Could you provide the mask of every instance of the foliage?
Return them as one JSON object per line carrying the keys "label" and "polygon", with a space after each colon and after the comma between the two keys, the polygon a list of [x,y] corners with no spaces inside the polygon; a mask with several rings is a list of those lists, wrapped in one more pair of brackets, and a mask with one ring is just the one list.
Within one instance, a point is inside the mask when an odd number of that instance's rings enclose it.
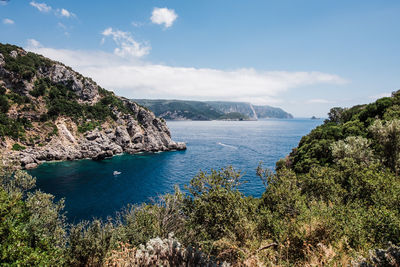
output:
{"label": "foliage", "polygon": [[128,244],[122,243],[118,249],[119,250],[113,250],[111,256],[106,259],[105,266],[116,266],[120,267],[125,266],[229,266],[231,265],[225,262],[218,264],[212,259],[211,259],[200,250],[192,248],[193,247],[184,248],[180,242],[173,237],[175,236],[171,233],[168,238],[162,239],[158,237],[151,239],[144,245],[139,246],[139,249],[132,247]]}
{"label": "foliage", "polygon": [[397,176],[400,165],[400,119],[395,119],[382,124],[382,120],[377,120],[371,125],[370,129],[374,136],[376,141],[381,147],[380,151],[382,152],[384,160],[387,166],[391,168]]}
{"label": "foliage", "polygon": [[63,202],[55,203],[53,201],[54,197],[39,191],[32,193],[27,192],[35,185],[35,180],[31,176],[24,172],[20,171],[13,173],[7,170],[1,169],[0,178],[0,256],[0,261],[4,264],[29,266],[46,265],[59,265],[63,263],[62,249],[64,245],[65,227],[64,222],[64,218],[60,213],[63,206]]}
{"label": "foliage", "polygon": [[[326,166],[332,165],[334,159],[330,147],[337,141],[342,140],[350,136],[360,136],[368,139],[376,154],[382,153],[378,138],[374,137],[370,130],[370,126],[373,125],[375,120],[388,119],[392,120],[400,117],[400,91],[394,92],[391,97],[382,98],[371,104],[355,106],[351,108],[332,108],[329,114],[329,119],[301,139],[298,147],[294,149],[290,155],[290,161],[295,172],[298,173],[307,173],[313,165]],[[386,159],[390,161],[393,159]]]}
{"label": "foliage", "polygon": [[68,246],[66,249],[66,262],[68,266],[102,266],[103,261],[112,244],[112,240],[114,229],[114,225],[109,221],[104,223],[99,220],[94,220],[91,222],[84,221],[70,227],[68,239]]}
{"label": "foliage", "polygon": [[35,75],[37,69],[43,67],[47,67],[51,65],[51,61],[41,56],[34,53],[28,52],[24,56],[19,55],[15,58],[9,54],[13,51],[22,51],[21,48],[13,45],[5,44],[0,44],[0,53],[4,56],[5,62],[5,68],[8,70],[18,74],[23,78],[29,80]]}
{"label": "foliage", "polygon": [[345,159],[350,158],[354,160],[358,164],[362,164],[367,165],[373,163],[376,159],[374,153],[370,147],[371,143],[368,139],[358,136],[357,137],[353,136],[350,136],[343,140],[340,140],[332,144],[331,148],[333,157],[335,162],[338,162]]}
{"label": "foliage", "polygon": [[85,122],[78,126],[78,130],[80,133],[84,133],[88,131],[91,131],[101,126],[100,122],[96,122],[88,121],[89,122]]}
{"label": "foliage", "polygon": [[26,147],[21,145],[17,143],[15,143],[14,145],[13,143],[12,149],[16,151],[21,151],[25,149]]}
{"label": "foliage", "polygon": [[5,96],[4,95],[0,95],[0,111],[3,113],[7,113],[10,107],[10,105],[8,101],[8,98]]}

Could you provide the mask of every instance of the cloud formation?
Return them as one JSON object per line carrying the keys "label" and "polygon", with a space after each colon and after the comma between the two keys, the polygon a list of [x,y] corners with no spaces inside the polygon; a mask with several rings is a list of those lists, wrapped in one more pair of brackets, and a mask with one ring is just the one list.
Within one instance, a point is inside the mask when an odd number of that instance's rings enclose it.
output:
{"label": "cloud formation", "polygon": [[0,0],[0,5],[3,6],[7,5],[9,1],[10,0]]}
{"label": "cloud formation", "polygon": [[307,103],[316,104],[325,104],[332,103],[334,102],[329,100],[323,99],[311,99],[307,101]]}
{"label": "cloud formation", "polygon": [[153,23],[161,25],[162,23],[167,28],[171,27],[178,16],[173,9],[163,8],[154,8],[152,12],[151,20]]}
{"label": "cloud formation", "polygon": [[[202,100],[248,101],[257,104],[271,104],[279,102],[281,94],[286,91],[309,85],[322,84],[341,84],[347,82],[337,75],[318,72],[258,71],[250,68],[231,70],[223,70],[207,68],[197,68],[177,67],[140,61],[136,59],[130,59],[118,57],[112,54],[99,51],[85,51],[56,49],[34,46],[27,49],[64,63],[85,75],[91,77],[103,87],[127,98],[156,98]],[[111,30],[105,31],[109,35],[120,35]]]}
{"label": "cloud formation", "polygon": [[38,41],[34,39],[28,39],[27,42],[27,46],[31,49],[36,49],[40,47],[42,47],[41,43]]}
{"label": "cloud formation", "polygon": [[54,11],[53,13],[58,16],[60,17],[69,18],[75,17],[77,16],[73,13],[69,11],[64,8],[58,9],[54,9],[50,6],[45,3],[40,3],[33,1],[31,1],[30,4],[32,6],[39,10],[39,11],[43,13],[47,13],[53,10]]}
{"label": "cloud formation", "polygon": [[378,94],[376,95],[372,95],[368,97],[371,99],[376,100],[380,98],[387,97],[389,97],[393,94],[390,92],[385,92],[383,93]]}
{"label": "cloud formation", "polygon": [[63,8],[60,9],[57,9],[56,14],[57,15],[61,17],[68,18],[72,18],[77,16],[73,13]]}
{"label": "cloud formation", "polygon": [[15,23],[14,21],[8,18],[4,18],[6,19],[3,19],[3,24],[11,25]]}
{"label": "cloud formation", "polygon": [[53,9],[45,3],[40,3],[33,1],[32,2],[31,0],[30,5],[36,8],[41,12],[46,13],[51,11]]}
{"label": "cloud formation", "polygon": [[130,57],[134,57],[138,58],[146,55],[150,52],[151,48],[150,46],[138,42],[133,39],[131,33],[118,30],[114,30],[110,27],[102,32],[103,37],[102,43],[104,42],[106,37],[111,37],[118,47],[114,49],[114,54],[123,57],[129,56]]}

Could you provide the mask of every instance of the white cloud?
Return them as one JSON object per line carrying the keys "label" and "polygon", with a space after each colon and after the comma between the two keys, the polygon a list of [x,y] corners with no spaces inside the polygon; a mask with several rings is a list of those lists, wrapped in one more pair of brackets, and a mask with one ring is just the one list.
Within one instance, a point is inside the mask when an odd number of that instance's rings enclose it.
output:
{"label": "white cloud", "polygon": [[117,56],[124,57],[129,56],[138,58],[144,56],[148,54],[151,48],[149,45],[142,44],[134,40],[131,33],[118,30],[114,30],[110,27],[101,32],[104,37],[101,42],[104,43],[106,37],[111,37],[117,45],[118,47],[114,49],[114,54],[119,55]]}
{"label": "white cloud", "polygon": [[134,21],[130,24],[132,24],[132,26],[137,27],[141,27],[145,25],[146,24],[142,22],[138,22]]}
{"label": "white cloud", "polygon": [[31,0],[30,5],[36,8],[41,12],[45,12],[46,13],[52,10],[52,8],[45,3],[40,3],[33,1],[32,2]]}
{"label": "white cloud", "polygon": [[71,16],[71,14],[68,10],[64,9],[61,9],[61,10],[60,14],[65,17],[67,17],[67,18]]}
{"label": "white cloud", "polygon": [[323,99],[311,99],[307,101],[307,103],[316,104],[325,104],[332,103],[334,102],[329,100]]}
{"label": "white cloud", "polygon": [[56,15],[63,17],[68,18],[76,17],[77,16],[73,13],[63,8],[61,9],[57,9]]}
{"label": "white cloud", "polygon": [[174,10],[173,9],[163,8],[154,8],[152,13],[151,20],[153,23],[161,25],[162,23],[167,28],[172,26],[174,22],[177,18],[178,17]]}
{"label": "white cloud", "polygon": [[42,47],[41,43],[38,41],[34,39],[28,39],[27,41],[28,49],[36,49]]}
{"label": "white cloud", "polygon": [[54,9],[50,6],[45,3],[39,3],[31,0],[30,5],[38,9],[40,12],[47,13],[53,10],[52,14],[53,13],[57,16],[61,17],[68,18],[76,17],[77,16],[73,13],[69,11],[64,8],[58,9]]}
{"label": "white cloud", "polygon": [[[116,94],[130,98],[154,98],[206,100],[248,101],[257,104],[266,104],[277,103],[282,93],[288,90],[308,85],[323,84],[341,84],[347,81],[336,75],[318,72],[259,71],[251,69],[222,70],[207,68],[198,68],[176,67],[140,61],[136,59],[121,58],[112,54],[99,51],[85,51],[67,50],[39,47],[30,50],[66,64],[85,75],[92,78],[103,87],[109,90],[113,90]],[[107,29],[105,33],[111,35],[114,31]]]}
{"label": "white cloud", "polygon": [[6,24],[11,25],[15,23],[14,21],[8,18],[4,18],[6,19],[3,19],[3,24]]}
{"label": "white cloud", "polygon": [[10,0],[0,0],[0,5],[3,6],[7,5],[9,1]]}
{"label": "white cloud", "polygon": [[391,93],[389,92],[383,92],[385,93],[381,93],[376,95],[369,96],[370,99],[376,100],[380,98],[386,97],[390,97],[391,95]]}
{"label": "white cloud", "polygon": [[67,28],[63,23],[59,22],[58,21],[57,26],[60,28],[66,30]]}

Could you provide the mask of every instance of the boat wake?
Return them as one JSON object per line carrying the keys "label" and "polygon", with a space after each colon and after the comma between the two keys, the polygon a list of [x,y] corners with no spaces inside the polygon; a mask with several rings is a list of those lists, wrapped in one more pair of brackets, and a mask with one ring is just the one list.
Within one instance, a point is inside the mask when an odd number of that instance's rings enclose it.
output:
{"label": "boat wake", "polygon": [[230,145],[224,144],[220,142],[218,142],[218,145],[225,146],[223,147],[228,147],[234,149],[239,149],[237,147]]}

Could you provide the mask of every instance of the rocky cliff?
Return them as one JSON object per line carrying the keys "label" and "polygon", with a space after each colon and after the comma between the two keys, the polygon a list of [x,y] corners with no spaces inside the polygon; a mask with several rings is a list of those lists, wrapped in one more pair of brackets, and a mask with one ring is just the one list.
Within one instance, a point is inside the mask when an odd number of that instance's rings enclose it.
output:
{"label": "rocky cliff", "polygon": [[185,144],[172,141],[170,133],[164,120],[156,117],[151,111],[130,100],[116,96],[112,93],[102,88],[89,78],[84,77],[61,63],[52,61],[36,54],[27,52],[16,46],[0,44],[0,145],[3,161],[14,161],[23,168],[33,168],[44,161],[81,159],[83,158],[100,159],[124,152],[128,153],[164,151],[186,149]]}

